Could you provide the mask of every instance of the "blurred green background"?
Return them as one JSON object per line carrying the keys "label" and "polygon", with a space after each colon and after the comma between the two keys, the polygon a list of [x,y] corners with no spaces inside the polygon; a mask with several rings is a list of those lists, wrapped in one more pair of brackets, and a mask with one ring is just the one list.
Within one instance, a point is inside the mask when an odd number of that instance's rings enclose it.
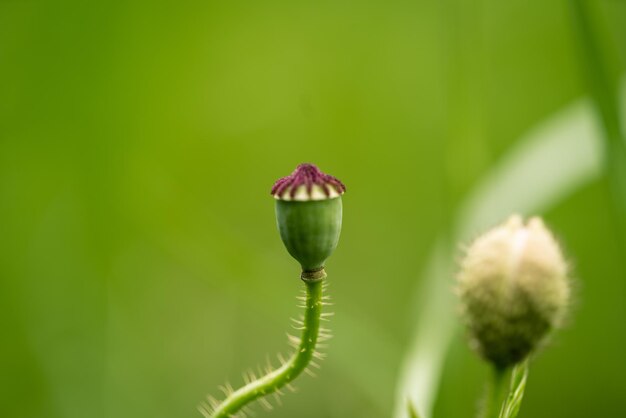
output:
{"label": "blurred green background", "polygon": [[[283,398],[284,405],[269,414],[257,406],[258,417],[391,417],[401,360],[417,320],[413,294],[436,237],[448,229],[460,204],[483,175],[534,125],[588,92],[568,1],[489,0],[284,2],[57,2],[2,0],[0,10],[0,415],[13,418],[200,417],[195,405],[225,381],[240,385],[242,371],[265,361],[266,355],[285,351],[289,317],[298,315],[295,298],[300,288],[298,266],[285,251],[276,231],[270,185],[301,162],[314,162],[346,183],[343,236],[327,267],[336,316],[332,326],[335,335],[318,378],[303,377],[298,383],[299,393]],[[521,417],[618,417],[626,412],[626,274],[610,213],[607,180],[603,178],[586,185],[544,215],[571,257],[578,290],[572,319],[534,363]],[[471,417],[488,371],[458,335],[453,342],[434,416]],[[606,0],[597,3],[597,24],[612,76],[626,71],[626,1]]]}

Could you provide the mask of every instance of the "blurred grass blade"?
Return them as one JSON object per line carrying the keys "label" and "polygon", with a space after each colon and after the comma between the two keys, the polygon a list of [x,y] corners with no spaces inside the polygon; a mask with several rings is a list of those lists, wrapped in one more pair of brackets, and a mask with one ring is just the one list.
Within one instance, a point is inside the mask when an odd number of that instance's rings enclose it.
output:
{"label": "blurred grass blade", "polygon": [[609,42],[601,42],[599,32],[597,2],[591,2],[587,0],[570,0],[573,25],[581,52],[581,62],[591,97],[598,114],[598,118],[602,125],[602,132],[601,139],[604,144],[604,161],[606,173],[609,180],[614,219],[619,235],[619,242],[623,248],[626,244],[626,135],[623,131],[619,102],[618,79],[612,76],[608,66],[610,51],[602,45],[609,45]]}
{"label": "blurred grass blade", "polygon": [[420,418],[415,408],[410,400],[409,400],[407,405],[408,409],[408,414],[410,418]]}
{"label": "blurred grass blade", "polygon": [[406,402],[408,398],[423,418],[430,418],[434,405],[444,362],[452,339],[457,331],[457,322],[454,311],[455,302],[452,292],[456,245],[460,242],[465,242],[482,230],[498,222],[513,212],[523,214],[540,213],[554,206],[582,186],[599,177],[602,170],[601,132],[594,116],[590,101],[581,99],[546,120],[518,141],[517,145],[488,174],[477,186],[457,214],[454,230],[449,234],[443,233],[431,252],[430,260],[415,291],[413,306],[419,307],[419,312],[411,313],[410,318],[419,318],[411,345],[407,349],[397,384],[395,418],[407,418]]}
{"label": "blurred grass blade", "polygon": [[511,377],[511,382],[509,392],[502,407],[499,418],[515,418],[519,411],[524,394],[528,375],[528,360],[526,360],[514,367]]}

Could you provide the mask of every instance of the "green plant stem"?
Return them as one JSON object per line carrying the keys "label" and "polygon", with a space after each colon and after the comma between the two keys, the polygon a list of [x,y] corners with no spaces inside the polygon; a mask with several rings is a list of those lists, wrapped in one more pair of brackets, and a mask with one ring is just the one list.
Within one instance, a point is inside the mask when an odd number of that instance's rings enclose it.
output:
{"label": "green plant stem", "polygon": [[498,368],[494,367],[492,370],[485,397],[482,410],[480,414],[480,418],[499,418],[501,407],[504,397],[506,369]]}
{"label": "green plant stem", "polygon": [[528,375],[528,358],[526,360],[516,365],[513,369],[511,375],[511,381],[508,393],[500,411],[500,418],[515,418],[518,414],[524,394]]}
{"label": "green plant stem", "polygon": [[322,305],[323,279],[312,281],[305,281],[306,289],[305,309],[302,332],[299,344],[293,356],[278,368],[254,380],[232,393],[220,404],[216,407],[209,417],[214,418],[222,418],[231,417],[249,403],[257,399],[277,391],[292,381],[306,369],[315,354],[315,350],[319,335]]}

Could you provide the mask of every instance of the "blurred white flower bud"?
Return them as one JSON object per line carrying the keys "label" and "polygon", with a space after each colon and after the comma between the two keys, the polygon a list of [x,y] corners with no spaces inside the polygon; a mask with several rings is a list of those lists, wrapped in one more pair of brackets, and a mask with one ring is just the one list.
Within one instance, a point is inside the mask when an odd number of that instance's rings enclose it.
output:
{"label": "blurred white flower bud", "polygon": [[468,327],[472,342],[483,357],[499,368],[505,368],[521,361],[542,341],[549,331],[560,324],[566,311],[570,294],[567,266],[557,241],[539,218],[532,218],[525,224],[520,216],[514,215],[505,223],[489,231],[474,241],[468,249],[458,275],[458,287],[463,317]]}

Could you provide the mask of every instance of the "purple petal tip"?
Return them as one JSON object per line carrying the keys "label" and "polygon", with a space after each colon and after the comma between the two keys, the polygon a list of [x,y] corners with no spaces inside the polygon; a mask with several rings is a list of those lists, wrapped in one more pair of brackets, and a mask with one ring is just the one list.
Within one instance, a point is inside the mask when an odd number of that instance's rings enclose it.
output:
{"label": "purple petal tip", "polygon": [[[315,200],[314,195],[315,191],[314,186],[318,186],[319,190],[323,193],[322,198],[329,198],[343,194],[346,190],[345,185],[335,177],[321,172],[316,165],[309,163],[301,163],[297,167],[289,176],[281,178],[275,182],[271,190],[271,194],[277,199],[292,200]],[[297,199],[296,195],[303,185],[305,188],[305,198]]]}

